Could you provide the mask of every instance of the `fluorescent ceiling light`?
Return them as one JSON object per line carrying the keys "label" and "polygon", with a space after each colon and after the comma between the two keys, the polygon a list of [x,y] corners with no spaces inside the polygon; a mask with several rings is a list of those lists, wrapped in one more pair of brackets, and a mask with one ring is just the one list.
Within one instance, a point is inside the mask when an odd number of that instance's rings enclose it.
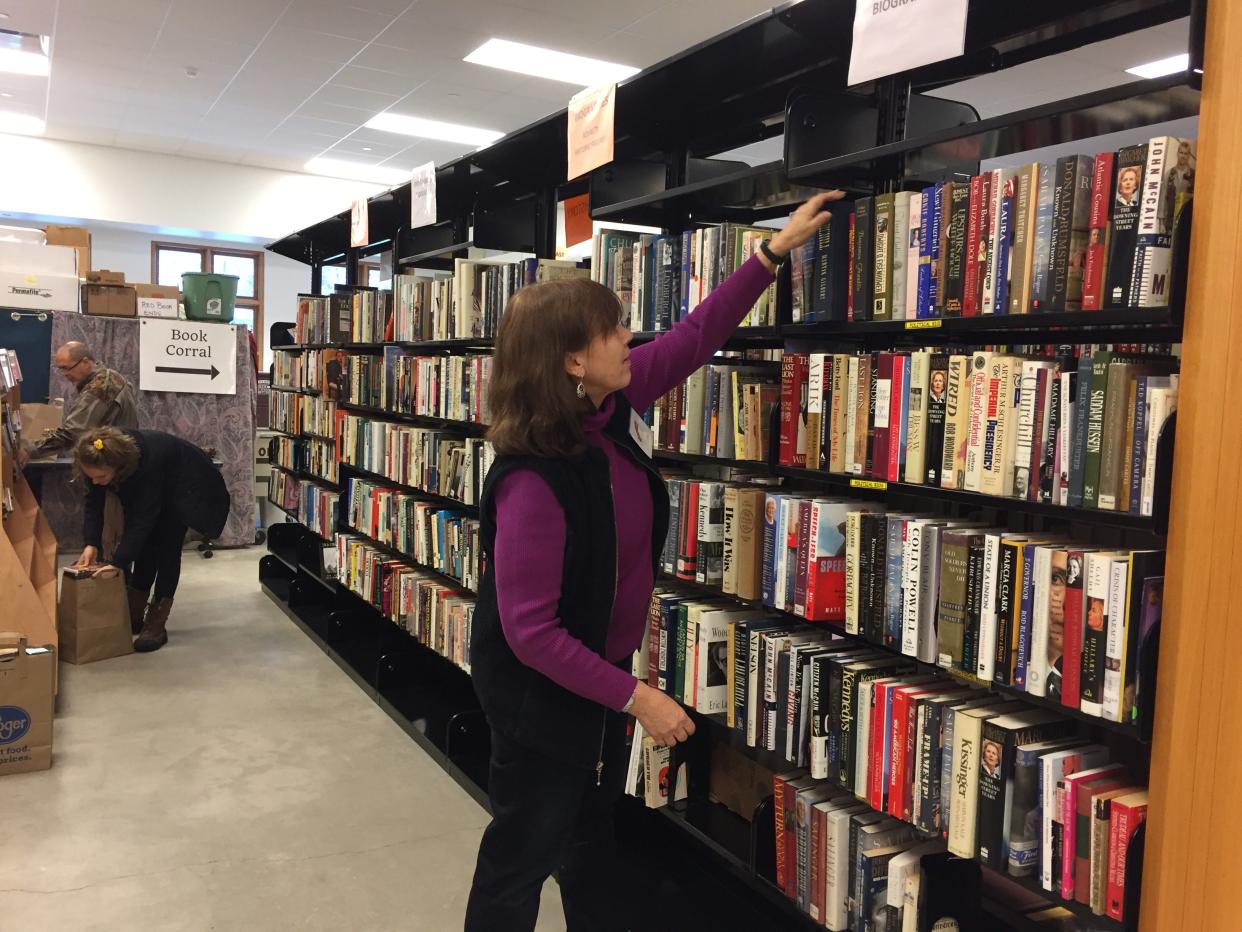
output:
{"label": "fluorescent ceiling light", "polygon": [[50,60],[48,56],[49,37],[4,30],[0,30],[0,71],[27,75],[44,76],[50,74]]}
{"label": "fluorescent ceiling light", "polygon": [[1177,55],[1126,69],[1126,72],[1146,79],[1152,79],[1179,72],[1187,71],[1189,64],[1189,57],[1187,53]]}
{"label": "fluorescent ceiling light", "polygon": [[45,131],[46,125],[44,120],[28,114],[9,111],[0,111],[0,133],[7,133],[29,135],[39,135]]}
{"label": "fluorescent ceiling light", "polygon": [[544,48],[492,38],[463,59],[467,62],[586,87],[613,83],[638,73],[640,69],[615,63],[579,56]]}
{"label": "fluorescent ceiling light", "polygon": [[306,171],[316,174],[346,179],[392,185],[396,185],[408,180],[410,174],[402,170],[336,159],[319,157],[310,160],[304,166]]}
{"label": "fluorescent ceiling light", "polygon": [[487,146],[504,136],[503,132],[443,122],[388,112],[384,112],[376,115],[364,125],[368,128],[404,135],[478,146]]}

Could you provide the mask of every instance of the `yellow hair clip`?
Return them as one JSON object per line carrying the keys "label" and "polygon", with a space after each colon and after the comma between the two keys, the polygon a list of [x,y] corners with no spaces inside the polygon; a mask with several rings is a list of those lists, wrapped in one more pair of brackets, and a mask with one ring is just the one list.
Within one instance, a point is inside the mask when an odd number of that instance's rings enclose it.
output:
{"label": "yellow hair clip", "polygon": [[100,439],[94,439],[92,446],[97,450],[104,450],[104,442]]}

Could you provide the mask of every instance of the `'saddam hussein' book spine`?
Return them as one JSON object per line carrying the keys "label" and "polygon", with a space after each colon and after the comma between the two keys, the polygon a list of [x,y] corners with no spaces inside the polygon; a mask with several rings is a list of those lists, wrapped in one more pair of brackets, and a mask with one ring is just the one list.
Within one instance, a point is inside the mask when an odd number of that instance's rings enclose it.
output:
{"label": "'saddam hussein' book spine", "polygon": [[1085,452],[1083,470],[1083,488],[1082,507],[1093,508],[1098,506],[1100,472],[1101,468],[1105,410],[1107,399],[1107,387],[1109,367],[1115,354],[1107,350],[1100,350],[1093,355],[1088,400],[1083,412],[1086,425]]}
{"label": "'saddam hussein' book spine", "polygon": [[1085,353],[1079,359],[1075,385],[1076,397],[1074,405],[1070,457],[1068,503],[1069,507],[1083,507],[1088,429],[1094,364],[1092,356]]}
{"label": "'saddam hussein' book spine", "polygon": [[1115,171],[1111,194],[1112,208],[1105,275],[1104,306],[1110,308],[1122,308],[1136,305],[1138,296],[1132,289],[1137,251],[1140,207],[1144,174],[1146,168],[1148,143],[1118,149],[1115,158]]}
{"label": "'saddam hussein' book spine", "polygon": [[872,275],[872,298],[871,320],[887,320],[892,318],[893,274],[893,242],[895,199],[894,193],[875,196],[873,204],[874,223],[872,237],[872,254],[873,258]]}
{"label": "'saddam hussein' book spine", "polygon": [[1010,262],[1010,282],[1008,300],[1008,313],[1015,314],[1026,313],[1029,309],[1034,238],[1038,191],[1038,163],[1030,163],[1018,169],[1015,182],[1016,187],[1012,247]]}
{"label": "'saddam hussein' book spine", "polygon": [[944,260],[945,269],[943,295],[944,317],[963,317],[967,259],[968,255],[967,226],[970,207],[971,185],[966,183],[954,183],[947,199],[948,219],[946,226],[946,246]]}
{"label": "'saddam hussein' book spine", "polygon": [[1036,211],[1032,257],[1030,295],[1027,308],[1028,312],[1041,312],[1047,309],[1050,295],[1052,247],[1052,235],[1055,213],[1056,167],[1054,163],[1040,163],[1038,167],[1038,180],[1035,207]]}
{"label": "'saddam hussein' book spine", "polygon": [[963,316],[976,316],[979,312],[979,280],[980,270],[978,259],[981,247],[980,236],[980,227],[983,210],[983,176],[977,175],[971,178],[968,188],[968,205],[965,236],[966,244],[965,254],[963,258],[963,279],[962,310]]}
{"label": "'saddam hussein' book spine", "polygon": [[1107,243],[1113,199],[1111,195],[1114,159],[1114,152],[1108,151],[1095,154],[1092,176],[1091,201],[1087,250],[1083,277],[1082,310],[1100,310],[1104,305],[1105,269],[1108,247]]}
{"label": "'saddam hussein' book spine", "polygon": [[871,320],[872,310],[874,271],[874,197],[866,197],[856,200],[854,204],[855,222],[854,232],[853,299],[854,321]]}

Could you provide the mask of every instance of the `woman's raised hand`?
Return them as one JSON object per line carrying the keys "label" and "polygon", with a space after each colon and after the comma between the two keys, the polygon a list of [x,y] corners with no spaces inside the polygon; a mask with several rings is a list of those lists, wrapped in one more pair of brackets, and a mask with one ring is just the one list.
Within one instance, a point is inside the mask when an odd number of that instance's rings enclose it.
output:
{"label": "woman's raised hand", "polygon": [[776,232],[769,243],[769,248],[779,256],[784,256],[810,239],[829,219],[830,215],[827,209],[829,203],[844,198],[844,191],[834,190],[813,196],[799,207],[790,217],[785,227]]}

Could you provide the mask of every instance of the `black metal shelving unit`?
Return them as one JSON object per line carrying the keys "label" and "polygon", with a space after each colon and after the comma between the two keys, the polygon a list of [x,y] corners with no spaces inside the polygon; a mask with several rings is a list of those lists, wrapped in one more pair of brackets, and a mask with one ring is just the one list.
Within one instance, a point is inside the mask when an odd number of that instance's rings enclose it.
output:
{"label": "black metal shelving unit", "polygon": [[[1054,0],[1028,7],[972,1],[963,56],[856,88],[845,88],[853,10],[851,4],[787,3],[648,69],[617,87],[615,161],[585,178],[566,183],[564,110],[515,131],[494,145],[437,168],[437,224],[408,230],[408,185],[372,201],[372,246],[389,242],[401,264],[443,269],[474,246],[553,257],[557,201],[588,190],[593,220],[651,224],[675,232],[717,221],[751,223],[783,214],[815,188],[834,186],[869,195],[977,172],[983,160],[1197,113],[1201,31],[1191,30],[1191,72],[1104,89],[980,120],[972,108],[926,94],[949,84],[1188,15],[1202,19],[1202,0]],[[261,573],[265,590],[473,797],[485,803],[486,729],[464,672],[415,641],[354,594],[305,578],[309,572],[279,533]],[[780,327],[738,330],[728,349],[783,347],[803,351],[940,345],[1040,345],[1093,342],[1167,344],[1181,340],[1181,298],[1166,310],[1139,309],[904,321],[790,323],[787,288],[778,290]],[[657,451],[664,463],[761,472],[808,489],[881,500],[940,513],[983,514],[999,523],[1050,524],[1152,544],[1166,528],[1171,437],[1162,438],[1160,514],[1143,517],[845,476],[778,465],[772,451],[763,463]],[[651,813],[628,801],[635,823],[666,837],[722,886],[744,890],[758,919],[746,928],[803,928],[809,922],[772,883],[771,799],[746,818],[707,800],[703,786],[693,780],[689,803]],[[344,213],[286,237],[269,248],[320,268],[326,261],[353,260]],[[1148,753],[1138,728],[1094,717],[994,684],[992,690],[1078,719],[1092,733],[1130,748],[1135,760]],[[339,344],[335,347],[369,353],[394,345],[415,352],[465,353],[491,348],[490,338],[393,344]],[[717,153],[784,134],[784,158],[755,166],[718,157]],[[476,436],[484,426],[341,404],[354,413]],[[988,929],[1033,930],[1040,927],[989,892],[980,905]],[[342,463],[342,480],[355,475],[477,514],[472,506]],[[1038,892],[1074,914],[1082,929],[1120,931],[1123,926]],[[717,717],[696,715],[706,743],[737,740]],[[775,770],[788,764],[767,751],[748,750],[752,759]],[[761,361],[722,359],[712,363],[773,366]],[[716,589],[690,584],[700,594],[730,599]],[[635,343],[658,338],[659,333],[635,333]],[[294,352],[328,343],[275,348]]]}

